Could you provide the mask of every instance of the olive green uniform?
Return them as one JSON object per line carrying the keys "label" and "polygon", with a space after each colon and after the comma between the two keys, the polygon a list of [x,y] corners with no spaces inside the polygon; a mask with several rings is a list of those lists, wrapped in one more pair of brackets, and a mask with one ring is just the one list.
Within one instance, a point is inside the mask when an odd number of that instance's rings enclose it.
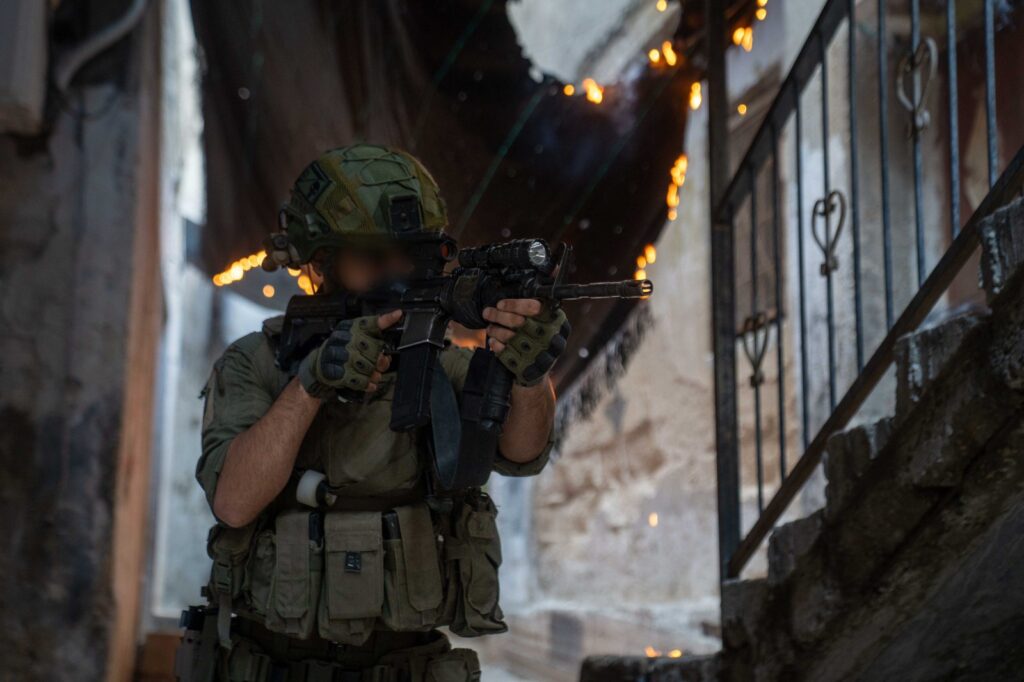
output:
{"label": "olive green uniform", "polygon": [[[453,650],[436,627],[445,626],[464,637],[505,631],[498,599],[498,568],[502,557],[495,522],[496,509],[485,493],[475,489],[454,497],[448,505],[426,502],[424,483],[427,474],[419,434],[390,431],[391,390],[364,403],[325,401],[303,440],[296,461],[296,476],[256,522],[238,530],[218,523],[210,532],[209,551],[215,561],[208,590],[211,601],[238,614],[230,634],[231,648],[219,647],[218,678],[233,679],[477,680],[477,658],[471,650]],[[235,341],[217,362],[205,390],[202,451],[196,474],[211,504],[229,444],[266,413],[292,377],[275,366],[274,345],[281,318],[265,322],[264,330]],[[296,502],[295,479],[307,469],[323,472],[338,502],[318,511]],[[472,351],[448,346],[440,361],[458,396],[462,390]],[[521,465],[496,454],[494,471],[511,476],[535,475],[545,466],[550,448],[550,444],[535,460]]]}
{"label": "olive green uniform", "polygon": [[[465,637],[506,631],[498,601],[501,554],[493,503],[481,489],[468,489],[448,497],[432,497],[427,488],[432,465],[424,453],[424,430],[400,432],[390,430],[393,382],[366,400],[361,399],[373,367],[372,349],[380,344],[370,319],[345,320],[320,347],[303,358],[295,370],[306,391],[325,400],[300,446],[292,479],[256,521],[241,529],[218,523],[210,532],[208,546],[213,563],[207,594],[211,607],[193,607],[184,616],[185,633],[175,666],[184,682],[224,680],[310,682],[459,682],[480,678],[475,652],[452,648],[438,626]],[[438,186],[420,162],[405,152],[375,145],[359,144],[327,151],[302,171],[279,215],[279,230],[267,238],[264,269],[301,266],[320,256],[330,259],[337,249],[383,249],[445,229],[448,217]],[[292,377],[274,363],[282,318],[267,321],[262,332],[239,338],[217,362],[205,390],[202,449],[196,475],[211,504],[230,442],[265,415]],[[569,329],[560,310],[532,319],[497,358],[522,386],[540,381],[561,350]],[[440,355],[441,366],[460,397],[470,365],[471,351],[448,347]],[[495,452],[493,469],[502,475],[535,475],[546,465],[551,440],[532,462],[517,465]],[[330,493],[305,506],[297,497],[298,481],[310,472],[325,476]]]}

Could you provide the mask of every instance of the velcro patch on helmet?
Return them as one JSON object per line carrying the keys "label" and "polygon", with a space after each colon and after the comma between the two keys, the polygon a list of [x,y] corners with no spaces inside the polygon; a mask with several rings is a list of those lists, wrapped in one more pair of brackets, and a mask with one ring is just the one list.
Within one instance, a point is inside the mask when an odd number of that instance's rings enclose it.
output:
{"label": "velcro patch on helmet", "polygon": [[308,201],[311,205],[315,205],[318,199],[332,184],[330,179],[318,163],[314,162],[307,166],[296,182],[295,187],[296,191]]}

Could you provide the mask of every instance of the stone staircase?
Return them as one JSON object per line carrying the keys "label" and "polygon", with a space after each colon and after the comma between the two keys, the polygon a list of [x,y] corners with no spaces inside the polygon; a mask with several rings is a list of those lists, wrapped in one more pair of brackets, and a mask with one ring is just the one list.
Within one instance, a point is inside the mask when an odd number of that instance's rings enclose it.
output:
{"label": "stone staircase", "polygon": [[583,663],[581,681],[838,680],[1022,680],[1024,665],[1024,200],[1019,199],[987,219],[981,227],[981,284],[987,294],[988,310],[967,312],[902,338],[897,345],[896,415],[834,435],[828,443],[825,471],[828,479],[825,507],[809,517],[778,527],[769,539],[767,578],[726,582],[722,589],[722,651],[711,657],[676,660],[594,656]]}

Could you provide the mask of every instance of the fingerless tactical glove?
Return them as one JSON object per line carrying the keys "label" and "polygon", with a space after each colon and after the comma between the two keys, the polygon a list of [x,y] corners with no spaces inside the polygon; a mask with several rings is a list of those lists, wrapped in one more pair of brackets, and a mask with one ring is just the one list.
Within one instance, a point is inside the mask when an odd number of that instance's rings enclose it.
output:
{"label": "fingerless tactical glove", "polygon": [[515,375],[515,380],[519,385],[532,386],[540,382],[564,350],[571,330],[571,326],[561,308],[546,308],[541,314],[527,319],[497,356],[500,362]]}
{"label": "fingerless tactical glove", "polygon": [[375,371],[377,361],[385,346],[375,315],[342,321],[320,347],[311,352],[300,364],[297,375],[307,393],[323,400],[339,397],[344,400],[360,400],[365,394],[371,374]]}

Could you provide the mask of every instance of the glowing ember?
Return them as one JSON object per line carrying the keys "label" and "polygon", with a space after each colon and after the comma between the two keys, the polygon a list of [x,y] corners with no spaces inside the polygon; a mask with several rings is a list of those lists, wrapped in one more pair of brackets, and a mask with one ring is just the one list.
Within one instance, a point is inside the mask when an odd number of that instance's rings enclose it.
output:
{"label": "glowing ember", "polygon": [[747,105],[746,105],[742,103],[738,105],[737,110],[740,115],[743,116],[747,113]]}
{"label": "glowing ember", "polygon": [[648,523],[650,527],[654,528],[658,526],[659,520],[659,516],[657,512],[651,512],[648,517]]}
{"label": "glowing ember", "polygon": [[566,96],[570,96],[574,95],[575,91],[575,86],[572,84],[566,84],[563,88],[563,92]]}
{"label": "glowing ember", "polygon": [[662,53],[664,54],[666,62],[669,66],[674,66],[677,62],[677,56],[670,41],[665,41],[662,45]]}
{"label": "glowing ember", "polygon": [[652,658],[660,656],[661,652],[649,645],[645,647],[645,653],[647,657]]}
{"label": "glowing ember", "polygon": [[683,654],[682,650],[678,649],[673,649],[668,652],[668,656],[671,658],[680,658]]}
{"label": "glowing ember", "polygon": [[603,96],[604,88],[598,84],[591,78],[587,78],[583,80],[582,85],[586,93],[587,100],[596,104],[600,104],[603,100]]}
{"label": "glowing ember", "polygon": [[263,295],[267,298],[272,298],[275,294],[275,289],[273,285],[267,284],[262,289]]}
{"label": "glowing ember", "polygon": [[657,0],[656,7],[659,12],[664,12],[667,8],[667,0]]}
{"label": "glowing ember", "polygon": [[670,173],[673,184],[682,187],[685,183],[687,168],[688,170],[688,158],[686,154],[681,154],[674,163]]}
{"label": "glowing ember", "polygon": [[241,280],[248,271],[261,265],[267,254],[262,250],[233,262],[223,271],[213,276],[212,281],[215,286],[224,286]]}
{"label": "glowing ember", "polygon": [[743,51],[751,52],[753,45],[753,32],[752,27],[743,27],[735,29],[732,35],[732,40],[735,45],[740,46],[745,50]]}
{"label": "glowing ember", "polygon": [[674,208],[678,207],[679,203],[678,189],[679,189],[678,185],[673,183],[669,185],[666,200],[667,206],[670,208]]}
{"label": "glowing ember", "polygon": [[762,8],[758,8],[755,13],[755,17],[760,21],[765,21],[767,14],[766,9]]}
{"label": "glowing ember", "polygon": [[648,53],[648,57],[651,63],[655,64],[659,63],[661,55],[658,49],[652,49]]}
{"label": "glowing ember", "polygon": [[634,279],[638,281],[642,280],[647,279],[647,272],[643,269],[638,269],[634,274]]}
{"label": "glowing ember", "polygon": [[691,86],[689,101],[689,105],[692,110],[696,110],[700,108],[702,101],[701,84],[698,82],[694,82]]}
{"label": "glowing ember", "polygon": [[668,209],[668,220],[674,220],[676,216],[675,208],[679,205],[679,188],[683,186],[685,182],[688,165],[688,158],[686,154],[681,154],[676,160],[670,170],[671,181],[668,187],[666,198],[666,202]]}
{"label": "glowing ember", "polygon": [[651,264],[655,263],[656,259],[656,249],[653,244],[649,244],[645,246],[644,253],[644,257],[647,263]]}

